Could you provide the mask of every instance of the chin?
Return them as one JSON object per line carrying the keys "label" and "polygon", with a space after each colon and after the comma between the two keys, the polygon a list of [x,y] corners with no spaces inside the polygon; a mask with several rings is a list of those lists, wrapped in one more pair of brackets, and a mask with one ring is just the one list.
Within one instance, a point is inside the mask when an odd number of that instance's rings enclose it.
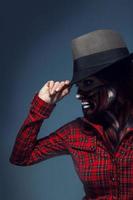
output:
{"label": "chin", "polygon": [[85,108],[87,109],[82,108],[82,110],[83,114],[86,119],[93,119],[97,116],[99,112],[98,113],[97,109],[92,110],[88,108],[89,109]]}

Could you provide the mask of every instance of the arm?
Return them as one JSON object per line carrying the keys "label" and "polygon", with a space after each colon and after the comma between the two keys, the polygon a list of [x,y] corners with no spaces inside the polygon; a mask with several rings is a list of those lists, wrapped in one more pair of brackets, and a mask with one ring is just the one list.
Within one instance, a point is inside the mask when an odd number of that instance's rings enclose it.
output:
{"label": "arm", "polygon": [[50,104],[44,101],[40,98],[39,99],[38,93],[36,93],[31,103],[31,107],[28,115],[21,127],[16,137],[16,139],[9,161],[13,164],[23,166],[32,165],[46,159],[59,155],[65,154],[69,154],[66,143],[66,137],[70,131],[69,127],[69,123],[65,125],[53,132],[49,134],[49,135],[37,140],[37,136],[38,134],[43,121],[44,120],[49,117],[56,104]]}

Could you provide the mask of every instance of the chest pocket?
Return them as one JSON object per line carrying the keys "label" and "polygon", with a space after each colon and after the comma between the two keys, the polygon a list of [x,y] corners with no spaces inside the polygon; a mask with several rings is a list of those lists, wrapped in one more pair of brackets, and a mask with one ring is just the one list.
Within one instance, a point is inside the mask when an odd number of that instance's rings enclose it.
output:
{"label": "chest pocket", "polygon": [[81,151],[93,152],[96,151],[97,141],[97,140],[95,135],[91,135],[85,136],[87,135],[83,135],[78,137],[77,137],[73,139],[70,145],[72,149],[78,150]]}
{"label": "chest pocket", "polygon": [[81,135],[80,137],[76,137],[71,143],[71,153],[75,168],[77,172],[81,179],[84,177],[86,177],[86,174],[89,173],[89,170],[94,168],[93,167],[93,166],[96,159],[97,140],[97,139],[95,135]]}

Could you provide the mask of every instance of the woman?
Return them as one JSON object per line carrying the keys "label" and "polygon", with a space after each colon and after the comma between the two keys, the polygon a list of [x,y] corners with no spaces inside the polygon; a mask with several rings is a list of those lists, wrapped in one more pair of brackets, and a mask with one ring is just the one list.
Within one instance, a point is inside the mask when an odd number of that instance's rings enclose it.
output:
{"label": "woman", "polygon": [[[112,47],[112,35],[116,44],[116,34],[114,37],[114,33],[106,30],[102,31],[97,31],[78,39],[80,45],[77,47],[82,49],[81,55],[79,52],[74,55],[75,65],[74,75],[71,82],[68,80],[59,82],[49,81],[36,93],[31,103],[31,107],[27,116],[18,133],[10,159],[10,162],[16,165],[25,166],[32,165],[58,155],[68,154],[72,157],[75,169],[79,177],[83,184],[85,193],[83,200],[90,200],[94,199],[101,200],[110,200],[114,199],[125,200],[133,199],[133,124],[132,111],[133,105],[132,92],[132,61],[124,58],[129,56],[123,56],[124,59],[118,59],[116,63],[113,58],[115,50],[115,56],[119,57],[118,48],[113,48],[114,52],[106,50],[103,56],[103,46],[101,46],[98,56],[100,55],[100,61],[95,52],[92,60],[92,46],[89,44],[88,48],[84,48],[88,51],[87,63],[90,62],[89,69],[92,61],[96,63],[96,59],[98,68],[93,71],[88,71],[88,69],[85,64],[86,57],[83,52],[85,52],[81,45],[86,46],[85,40],[87,36],[87,42],[94,41],[90,35],[96,37],[98,44],[98,37],[101,44],[94,49],[97,51],[100,45],[104,43],[104,47],[109,45],[105,45],[106,42]],[[64,125],[55,131],[40,139],[36,139],[43,121],[49,117],[56,104],[64,97],[69,94],[71,87],[74,82],[77,87],[77,91],[76,98],[80,100],[81,102],[83,113],[83,117],[80,117]],[[101,68],[99,68],[99,63],[104,56],[104,62],[111,64],[108,66],[102,63]],[[74,53],[77,52],[75,46],[74,45]],[[80,58],[83,54],[82,60],[76,60]],[[91,47],[91,53],[87,50]],[[82,68],[85,73],[80,68],[83,62]],[[120,45],[120,41],[119,39],[118,45]],[[121,77],[119,75],[121,71]],[[123,49],[121,49],[123,54]]]}

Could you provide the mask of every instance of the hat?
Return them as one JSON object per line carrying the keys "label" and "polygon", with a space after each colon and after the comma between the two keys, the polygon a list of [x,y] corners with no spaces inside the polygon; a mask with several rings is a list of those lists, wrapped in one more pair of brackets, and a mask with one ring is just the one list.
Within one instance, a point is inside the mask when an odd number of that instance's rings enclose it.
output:
{"label": "hat", "polygon": [[117,32],[109,29],[104,29],[106,30],[97,30],[83,35],[76,38],[72,40],[72,44],[73,64],[73,75],[72,79],[70,82],[71,86],[79,81],[88,77],[89,76],[93,75],[98,72],[112,65],[125,60],[132,60],[133,58],[133,53],[129,53],[129,51],[121,35]]}

